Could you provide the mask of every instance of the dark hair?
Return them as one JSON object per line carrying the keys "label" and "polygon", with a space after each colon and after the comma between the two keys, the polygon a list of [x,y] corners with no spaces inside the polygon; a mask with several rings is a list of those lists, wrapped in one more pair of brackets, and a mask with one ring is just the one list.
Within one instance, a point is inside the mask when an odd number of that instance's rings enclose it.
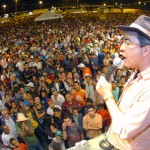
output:
{"label": "dark hair", "polygon": [[139,39],[140,44],[145,45],[150,45],[150,40],[148,40],[145,36],[140,33],[137,32],[138,36],[138,41]]}
{"label": "dark hair", "polygon": [[65,93],[65,98],[66,96],[67,95],[72,95],[68,92]]}
{"label": "dark hair", "polygon": [[9,142],[12,144],[13,141],[18,139],[14,138],[10,138]]}
{"label": "dark hair", "polygon": [[103,108],[104,108],[103,104],[101,102],[99,105],[98,103],[98,108],[102,109]]}
{"label": "dark hair", "polygon": [[65,115],[63,118],[63,120],[68,119],[68,118],[72,120],[70,116],[69,115]]}
{"label": "dark hair", "polygon": [[91,98],[87,98],[86,103],[90,103],[93,104],[93,100]]}
{"label": "dark hair", "polygon": [[53,110],[53,112],[60,112],[61,110],[57,107],[56,106]]}
{"label": "dark hair", "polygon": [[139,32],[131,30],[127,30],[126,32],[132,32],[137,34],[137,39],[138,37],[139,42],[141,45],[141,47],[145,45],[150,45],[150,41],[146,36]]}
{"label": "dark hair", "polygon": [[73,107],[72,108],[72,113],[74,110],[78,110],[78,108],[79,107],[75,106]]}
{"label": "dark hair", "polygon": [[5,124],[1,126],[2,131],[4,132],[5,129],[3,128],[8,125]]}
{"label": "dark hair", "polygon": [[88,107],[87,105],[87,110],[91,109],[92,107],[95,111],[95,109],[94,105],[89,105]]}

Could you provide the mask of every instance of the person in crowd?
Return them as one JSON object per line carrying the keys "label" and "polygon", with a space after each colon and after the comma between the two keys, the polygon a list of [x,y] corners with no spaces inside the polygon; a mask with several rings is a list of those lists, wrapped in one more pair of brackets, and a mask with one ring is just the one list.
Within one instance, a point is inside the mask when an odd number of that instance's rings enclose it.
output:
{"label": "person in crowd", "polygon": [[71,118],[68,116],[64,116],[62,127],[63,135],[64,140],[67,140],[67,143],[69,148],[75,145],[76,142],[79,142],[84,139],[82,130],[77,124],[72,122]]}
{"label": "person in crowd", "polygon": [[112,88],[111,83],[109,83],[102,77],[98,82],[96,88],[98,92],[103,98],[105,102],[110,113],[112,121],[108,134],[108,140],[115,148],[120,149],[141,150],[145,150],[150,148],[149,136],[150,130],[149,126],[150,122],[150,104],[149,95],[150,85],[149,87],[150,81],[150,33],[149,35],[150,30],[149,26],[150,22],[150,17],[144,15],[140,15],[130,26],[121,25],[117,27],[125,32],[125,36],[124,41],[120,49],[123,56],[124,63],[126,67],[136,69],[130,77],[124,87],[124,89],[119,101],[118,106],[116,103],[114,98],[112,94]]}
{"label": "person in crowd", "polygon": [[108,130],[109,125],[110,127],[111,120],[110,115],[108,111],[109,110],[104,109],[104,107],[102,103],[100,103],[97,107],[96,113],[100,115],[101,115],[102,119],[102,130],[101,128],[102,133]]}
{"label": "person in crowd", "polygon": [[12,114],[15,120],[17,119],[17,115],[20,111],[20,110],[16,102],[12,101],[11,103],[12,109],[10,110],[10,114]]}
{"label": "person in crowd", "polygon": [[118,85],[119,87],[122,86],[123,87],[125,85],[126,81],[126,76],[121,75],[123,76],[120,77],[120,81]]}
{"label": "person in crowd", "polygon": [[65,100],[62,105],[62,108],[65,112],[65,110],[69,112],[67,113],[71,113],[72,111],[71,112],[72,107],[77,106],[78,106],[78,102],[74,100],[73,101],[73,97],[72,94],[68,93],[66,93],[65,96]]}
{"label": "person in crowd", "polygon": [[[28,117],[30,119],[35,132],[35,134],[39,140],[41,144],[42,143],[43,145],[43,132],[39,122],[38,121],[36,114],[37,113],[38,117],[39,115],[38,111],[37,110],[35,114],[35,112],[34,109],[30,108],[30,104],[29,101],[25,100],[23,103],[24,107],[23,111],[24,115]],[[41,121],[41,125],[43,120],[43,119],[39,120]],[[41,117],[40,115],[39,119]],[[44,113],[42,115],[45,113],[41,112]]]}
{"label": "person in crowd", "polygon": [[117,85],[117,81],[113,80],[112,83],[112,93],[116,102],[117,103],[119,99],[119,94],[120,90],[118,86]]}
{"label": "person in crowd", "polygon": [[66,80],[64,82],[64,86],[66,91],[71,93],[73,88],[73,79],[72,72],[67,72],[66,76]]}
{"label": "person in crowd", "polygon": [[58,106],[62,107],[62,105],[65,100],[64,96],[59,93],[58,92],[56,88],[54,86],[51,90],[52,94],[51,98],[54,102],[55,105],[60,105]]}
{"label": "person in crowd", "polygon": [[43,119],[46,113],[46,109],[44,105],[42,104],[39,96],[38,95],[34,97],[34,104],[33,109],[36,115],[38,122],[39,123],[42,128],[43,126]]}
{"label": "person in crowd", "polygon": [[64,83],[60,80],[58,75],[56,75],[53,82],[52,81],[51,87],[56,87],[57,91],[62,95],[64,96],[66,92],[66,90],[64,86]]}
{"label": "person in crowd", "polygon": [[5,93],[5,101],[6,101],[4,105],[8,110],[9,111],[11,111],[12,107],[11,105],[10,94],[9,93]]}
{"label": "person in crowd", "polygon": [[87,108],[88,115],[87,113],[83,118],[83,127],[86,132],[86,139],[88,140],[93,138],[99,135],[100,133],[101,135],[102,121],[102,117],[98,114],[97,114],[94,106],[93,105],[89,105]]}
{"label": "person in crowd", "polygon": [[12,138],[9,140],[10,144],[14,146],[14,149],[12,150],[28,150],[27,145],[23,143],[19,143],[17,139],[16,138]]}
{"label": "person in crowd", "polygon": [[49,95],[46,91],[47,90],[43,90],[41,93],[41,99],[42,105],[43,103],[45,107],[48,108],[48,103],[47,102],[50,96]]}
{"label": "person in crowd", "polygon": [[78,108],[79,107],[76,106],[72,107],[72,112],[71,117],[73,122],[75,123],[80,127],[84,126],[83,125],[83,117],[82,113],[79,113]]}
{"label": "person in crowd", "polygon": [[17,117],[16,124],[17,133],[22,137],[27,146],[29,150],[43,150],[42,146],[40,144],[38,139],[35,135],[34,133],[34,129],[30,120],[26,117],[25,116],[23,113],[19,113]]}
{"label": "person in crowd", "polygon": [[39,80],[39,84],[38,91],[40,95],[42,91],[46,91],[48,94],[50,92],[49,85],[45,80],[45,78],[42,74],[39,79],[41,80]]}
{"label": "person in crowd", "polygon": [[73,97],[73,99],[77,101],[78,102],[80,107],[82,108],[86,105],[86,101],[87,97],[85,90],[81,88],[80,84],[78,83],[80,82],[74,82],[74,89],[72,93]]}
{"label": "person in crowd", "polygon": [[85,75],[83,83],[84,84],[86,93],[88,97],[90,97],[93,91],[93,87],[91,78],[90,74],[85,74]]}
{"label": "person in crowd", "polygon": [[62,130],[63,117],[67,115],[67,113],[66,112],[62,110],[57,107],[53,109],[54,114],[53,117],[51,124],[52,123],[53,123],[50,128],[54,134],[56,131],[57,130]]}
{"label": "person in crowd", "polygon": [[62,131],[58,130],[57,130],[55,134],[55,136],[49,146],[49,150],[65,150],[66,149],[64,143],[64,141],[62,137],[63,135],[62,136]]}
{"label": "person in crowd", "polygon": [[1,120],[1,124],[3,125],[7,125],[8,126],[10,131],[14,138],[15,136],[17,139],[18,136],[16,131],[15,122],[15,118],[11,115],[9,115],[7,108],[5,108],[1,110],[1,114],[3,118]]}
{"label": "person in crowd", "polygon": [[51,115],[52,117],[54,113],[53,110],[53,109],[57,107],[58,108],[61,110],[61,107],[58,105],[54,105],[54,101],[52,99],[48,99],[47,102],[49,106],[47,109],[47,114]]}
{"label": "person in crowd", "polygon": [[91,77],[92,75],[90,68],[85,66],[83,63],[80,63],[77,67],[80,69],[82,77],[84,78],[86,74],[89,74]]}
{"label": "person in crowd", "polygon": [[2,127],[1,127],[3,131],[2,136],[1,136],[3,144],[9,149],[7,150],[11,150],[13,147],[10,142],[9,140],[13,137],[13,136],[10,131],[9,127],[6,125],[2,125]]}

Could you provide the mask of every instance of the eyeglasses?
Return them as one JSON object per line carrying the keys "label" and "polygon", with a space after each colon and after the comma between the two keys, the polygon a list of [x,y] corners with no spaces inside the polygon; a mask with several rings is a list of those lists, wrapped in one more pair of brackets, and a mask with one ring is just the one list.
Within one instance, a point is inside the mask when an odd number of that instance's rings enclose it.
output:
{"label": "eyeglasses", "polygon": [[134,46],[143,46],[150,45],[150,44],[142,44],[138,43],[140,44],[136,43],[134,43],[127,41],[129,40],[124,40],[122,44],[122,45],[125,44],[123,45],[127,47]]}

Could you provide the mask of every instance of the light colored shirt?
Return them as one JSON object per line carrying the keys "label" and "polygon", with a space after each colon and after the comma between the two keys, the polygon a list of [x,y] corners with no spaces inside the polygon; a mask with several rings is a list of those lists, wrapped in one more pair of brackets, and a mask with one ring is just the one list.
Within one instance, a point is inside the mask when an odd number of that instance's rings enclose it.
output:
{"label": "light colored shirt", "polygon": [[123,92],[118,103],[119,111],[120,109],[120,114],[116,114],[116,119],[113,119],[112,122],[111,126],[107,134],[108,139],[110,143],[114,145],[117,148],[121,150],[150,150],[150,98],[150,68],[149,68],[144,71],[138,74],[137,78],[135,79],[134,80],[135,73],[130,77],[128,81],[125,85]]}
{"label": "light colored shirt", "polygon": [[112,90],[112,93],[117,103],[119,99],[119,86],[118,88],[117,86],[115,90]]}
{"label": "light colored shirt", "polygon": [[55,105],[60,105],[58,106],[62,107],[62,104],[65,100],[64,96],[60,94],[59,93],[56,99],[55,98],[53,94],[51,97],[51,98],[54,102]]}
{"label": "light colored shirt", "polygon": [[[12,148],[14,147],[10,144],[9,140],[14,137],[11,133],[9,134],[5,134],[3,131],[2,136],[2,140],[4,145],[7,146],[11,146]],[[9,148],[7,149],[9,150]]]}
{"label": "light colored shirt", "polygon": [[16,129],[15,123],[11,117],[9,117],[8,121],[6,118],[5,120],[5,124],[9,127],[10,131],[13,136],[14,137],[18,137]]}
{"label": "light colored shirt", "polygon": [[[48,107],[47,110],[47,114],[51,115],[52,117],[53,113],[53,109],[50,107]],[[61,111],[61,107],[58,105],[54,105],[54,107],[56,107],[60,109]]]}
{"label": "light colored shirt", "polygon": [[[89,115],[90,114],[88,114],[84,116],[83,119],[83,128],[87,131],[86,132],[86,136],[90,138],[93,138],[99,135],[100,133],[100,128],[102,128],[102,119],[101,115],[97,114],[94,115],[96,116],[91,118]],[[86,130],[88,127],[89,126],[91,127],[89,128],[94,128],[92,129],[90,129]]]}

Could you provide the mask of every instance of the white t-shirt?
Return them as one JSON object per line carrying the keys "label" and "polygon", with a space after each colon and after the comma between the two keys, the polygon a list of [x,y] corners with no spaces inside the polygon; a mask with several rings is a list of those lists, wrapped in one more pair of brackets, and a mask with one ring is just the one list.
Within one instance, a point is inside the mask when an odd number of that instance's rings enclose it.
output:
{"label": "white t-shirt", "polygon": [[[53,109],[50,107],[48,107],[47,110],[47,114],[51,115],[52,117],[53,113]],[[61,107],[58,105],[54,105],[54,107],[56,107],[60,109],[61,111]]]}
{"label": "white t-shirt", "polygon": [[53,94],[51,97],[51,98],[54,102],[55,105],[60,105],[58,106],[62,107],[62,104],[65,100],[64,96],[60,94],[59,93],[56,99],[55,99]]}
{"label": "white t-shirt", "polygon": [[[7,146],[11,146],[12,148],[14,147],[10,144],[9,140],[14,137],[11,133],[9,134],[5,134],[3,131],[2,136],[2,140],[4,145]],[[9,150],[8,148],[7,150]]]}

